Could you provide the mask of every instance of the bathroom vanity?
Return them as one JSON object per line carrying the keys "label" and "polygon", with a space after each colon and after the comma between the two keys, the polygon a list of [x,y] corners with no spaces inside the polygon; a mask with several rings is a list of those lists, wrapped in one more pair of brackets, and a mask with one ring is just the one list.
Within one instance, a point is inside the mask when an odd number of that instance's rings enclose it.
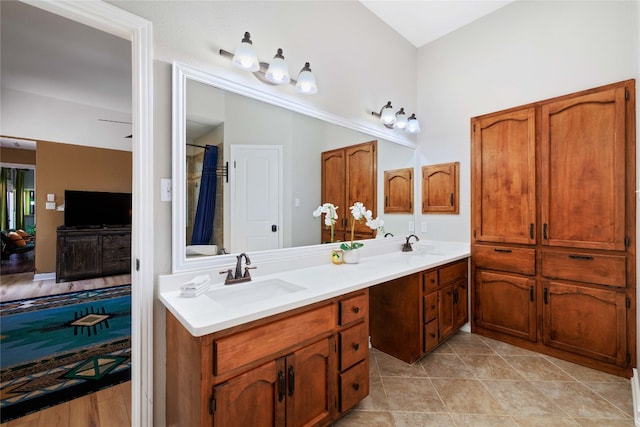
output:
{"label": "bathroom vanity", "polygon": [[[167,425],[186,426],[220,426],[329,425],[367,396],[369,391],[369,321],[390,315],[399,299],[389,299],[385,312],[379,311],[383,300],[375,296],[380,291],[406,293],[404,283],[417,284],[412,305],[427,316],[418,318],[420,325],[409,325],[415,332],[414,341],[420,348],[418,357],[439,344],[438,316],[432,317],[432,293],[454,296],[454,289],[464,290],[464,297],[455,300],[464,307],[442,339],[461,326],[460,320],[466,320],[466,294],[469,244],[414,245],[415,251],[404,253],[400,251],[400,239],[369,240],[360,262],[354,265],[332,265],[325,245],[317,247],[320,253],[307,255],[302,268],[268,265],[259,265],[251,282],[228,286],[219,283],[212,285],[206,293],[194,298],[180,296],[180,285],[199,274],[186,273],[160,277],[160,298],[167,309]],[[398,318],[408,308],[399,304],[394,310]],[[209,273],[212,280],[219,280],[217,271]],[[451,304],[452,313],[457,312],[452,299],[447,299]],[[441,318],[444,326],[448,314]],[[269,274],[260,276],[261,269]]]}

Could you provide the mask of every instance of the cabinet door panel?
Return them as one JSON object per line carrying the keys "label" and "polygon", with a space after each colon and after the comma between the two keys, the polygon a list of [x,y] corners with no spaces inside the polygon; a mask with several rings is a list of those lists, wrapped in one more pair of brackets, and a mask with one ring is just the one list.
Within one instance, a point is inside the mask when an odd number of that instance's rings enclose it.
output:
{"label": "cabinet door panel", "polygon": [[454,293],[453,284],[445,286],[438,290],[438,310],[439,332],[439,339],[442,340],[446,338],[453,333],[454,329],[455,317],[453,306],[454,306]]}
{"label": "cabinet door panel", "polygon": [[456,283],[454,290],[455,303],[454,306],[454,329],[456,330],[463,326],[468,320],[468,283],[466,278]]}
{"label": "cabinet door panel", "polygon": [[[371,210],[374,218],[376,217],[377,199],[377,151],[375,142],[371,142],[352,146],[346,148],[346,186],[347,198],[343,216],[349,219],[350,225],[352,218],[349,208],[356,202],[362,202],[367,209]],[[363,223],[357,222],[355,225],[355,231],[373,238],[373,231]]]}
{"label": "cabinet door panel", "polygon": [[459,213],[459,162],[452,163],[422,166],[422,213],[444,213],[455,214]]}
{"label": "cabinet door panel", "polygon": [[384,206],[384,213],[413,213],[413,168],[405,168],[405,169],[386,171],[384,173],[384,195],[385,199]]}
{"label": "cabinet door panel", "polygon": [[100,235],[76,235],[67,237],[62,240],[62,253],[63,259],[60,263],[61,276],[67,279],[71,279],[79,277],[88,277],[101,274],[101,240]]}
{"label": "cabinet door panel", "polygon": [[599,249],[625,250],[625,87],[611,89],[543,105],[541,109],[541,141],[542,165],[541,206],[543,229],[543,244],[549,245]]}
{"label": "cabinet door panel", "polygon": [[535,342],[536,338],[535,280],[526,277],[502,273],[495,273],[478,270],[475,277],[475,298],[474,302],[475,308],[474,321],[478,326]]}
{"label": "cabinet door panel", "polygon": [[[340,149],[322,153],[321,159],[322,165],[321,203],[331,203],[338,208],[338,219],[335,225],[335,230],[343,232],[347,227],[346,220],[349,213],[345,198],[344,184],[346,180],[346,175],[345,168],[346,162],[344,150]],[[321,223],[322,230],[325,230],[324,219],[323,215]],[[340,240],[344,241],[343,238],[336,238],[335,241]],[[331,239],[323,239],[323,242]]]}
{"label": "cabinet door panel", "polygon": [[235,378],[214,388],[215,409],[214,416],[214,427],[243,427],[247,426],[258,427],[268,427],[284,425],[285,407],[285,398],[282,381],[278,381],[278,377],[284,378],[284,362],[283,359],[268,363]]}
{"label": "cabinet door panel", "polygon": [[472,194],[473,236],[476,241],[530,244],[535,242],[535,197],[536,189],[535,166],[535,108],[528,108],[475,119],[472,123]]}
{"label": "cabinet door panel", "polygon": [[333,387],[330,382],[332,375],[332,366],[330,358],[330,341],[334,340],[328,338],[297,351],[292,355],[286,358],[287,397],[286,412],[286,425],[292,427],[326,424],[331,417],[330,405]]}
{"label": "cabinet door panel", "polygon": [[622,366],[626,366],[626,298],[624,293],[611,290],[607,290],[571,285],[554,281],[544,283],[543,336],[543,341],[547,345],[585,355],[595,359]]}

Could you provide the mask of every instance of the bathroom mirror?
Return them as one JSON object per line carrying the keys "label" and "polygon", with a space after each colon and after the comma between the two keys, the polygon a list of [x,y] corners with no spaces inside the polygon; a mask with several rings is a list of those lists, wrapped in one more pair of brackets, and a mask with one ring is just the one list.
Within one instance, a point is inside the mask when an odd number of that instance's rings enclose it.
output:
{"label": "bathroom mirror", "polygon": [[[320,244],[321,238],[320,218],[312,217],[312,212],[324,201],[320,200],[321,152],[374,140],[378,141],[377,165],[378,183],[376,214],[385,220],[384,230],[398,236],[407,234],[408,225],[416,220],[413,214],[384,214],[384,170],[416,167],[415,145],[401,137],[394,142],[373,131],[343,122],[340,118],[253,89],[181,64],[173,63],[173,137],[172,145],[173,167],[173,200],[172,243],[173,272],[227,265],[235,261],[234,253],[248,251],[255,255],[257,248],[238,247],[236,235],[244,228],[237,225],[239,216],[234,207],[242,211],[239,193],[264,198],[265,208],[273,202],[277,221],[274,228],[279,237],[274,246],[259,249],[260,260],[282,256],[282,249]],[[235,162],[246,161],[245,153],[257,150],[273,151],[272,169],[279,188],[273,197],[267,197],[263,188],[248,190],[237,187],[244,176],[236,176]],[[203,215],[196,219],[198,209],[215,214],[206,216],[205,223],[210,224],[212,239],[200,242],[193,228],[199,229]],[[214,194],[206,204],[200,198],[200,188],[203,184],[209,187],[203,194]],[[250,173],[262,173],[262,159]],[[339,215],[349,215],[348,207],[341,207]],[[203,172],[203,163],[214,164]],[[231,255],[218,255],[225,248]],[[215,206],[204,210],[202,206]]]}

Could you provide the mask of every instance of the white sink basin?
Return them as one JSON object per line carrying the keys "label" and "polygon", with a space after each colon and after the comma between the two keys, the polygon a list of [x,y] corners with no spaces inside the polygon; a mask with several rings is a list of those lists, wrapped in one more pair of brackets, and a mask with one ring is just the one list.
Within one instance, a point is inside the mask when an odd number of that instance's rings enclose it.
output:
{"label": "white sink basin", "polygon": [[269,300],[300,291],[305,290],[306,288],[278,279],[268,279],[266,280],[247,282],[227,286],[205,292],[205,295],[221,305],[228,306],[236,306],[249,304]]}

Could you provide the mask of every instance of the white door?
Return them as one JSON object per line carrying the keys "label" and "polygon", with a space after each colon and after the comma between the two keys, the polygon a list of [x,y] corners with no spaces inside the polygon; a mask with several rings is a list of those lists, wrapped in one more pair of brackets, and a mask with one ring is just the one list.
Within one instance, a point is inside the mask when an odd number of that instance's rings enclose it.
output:
{"label": "white door", "polygon": [[231,244],[229,249],[235,253],[277,249],[282,247],[283,238],[281,229],[282,207],[282,147],[269,145],[230,145],[231,208],[230,229]]}

